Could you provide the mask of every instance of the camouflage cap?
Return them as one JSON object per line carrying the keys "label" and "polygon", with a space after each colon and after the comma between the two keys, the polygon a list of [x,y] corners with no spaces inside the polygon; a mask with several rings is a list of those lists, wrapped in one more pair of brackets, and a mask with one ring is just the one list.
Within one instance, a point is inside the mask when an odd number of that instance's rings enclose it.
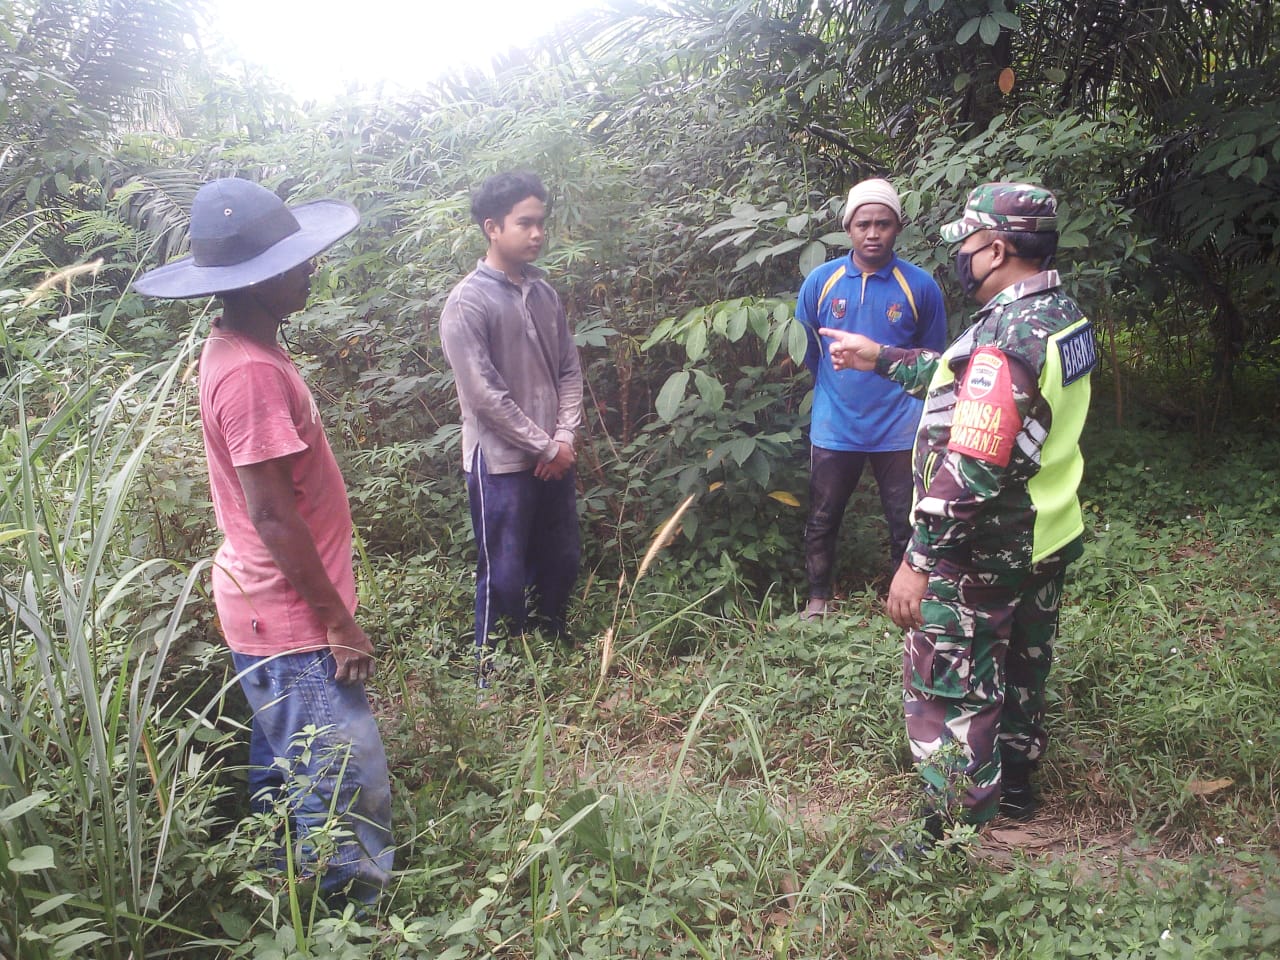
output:
{"label": "camouflage cap", "polygon": [[995,182],[982,185],[970,191],[961,219],[943,225],[940,230],[943,240],[948,243],[957,242],[980,230],[991,229],[1013,232],[1049,232],[1057,230],[1056,199],[1050,191],[1042,187],[1026,183]]}

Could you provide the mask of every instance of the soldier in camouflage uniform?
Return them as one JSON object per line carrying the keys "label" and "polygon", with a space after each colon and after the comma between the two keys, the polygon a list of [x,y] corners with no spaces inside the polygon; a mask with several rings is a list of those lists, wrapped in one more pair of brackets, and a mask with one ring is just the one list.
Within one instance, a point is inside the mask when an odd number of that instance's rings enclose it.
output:
{"label": "soldier in camouflage uniform", "polygon": [[1056,199],[1047,189],[1027,184],[991,183],[972,190],[961,218],[942,227],[943,240],[962,243],[955,257],[957,278],[967,294],[984,304],[971,327],[942,354],[883,346],[858,335],[823,328],[836,368],[872,369],[926,400],[914,448],[915,499],[911,540],[886,602],[892,620],[905,629],[904,674],[907,735],[933,811],[926,825],[936,836],[957,797],[969,823],[987,822],[999,811],[1022,820],[1035,815],[1030,773],[1045,750],[1044,699],[1066,565],[1081,554],[1082,517],[1076,491],[1084,467],[1078,444],[1088,407],[1096,350],[1092,327],[1051,268],[1057,246]]}

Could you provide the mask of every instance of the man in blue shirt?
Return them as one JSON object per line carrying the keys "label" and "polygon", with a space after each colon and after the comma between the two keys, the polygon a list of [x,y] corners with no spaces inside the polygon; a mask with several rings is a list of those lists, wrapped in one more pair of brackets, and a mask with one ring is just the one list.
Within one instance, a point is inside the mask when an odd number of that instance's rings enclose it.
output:
{"label": "man in blue shirt", "polygon": [[867,463],[874,474],[889,532],[891,569],[899,567],[910,531],[909,517],[912,495],[911,449],[921,413],[921,403],[873,373],[833,369],[818,329],[823,327],[861,333],[880,343],[942,351],[948,342],[942,292],[930,274],[896,256],[893,245],[902,227],[901,204],[896,190],[887,180],[877,178],[861,181],[850,190],[842,221],[852,245],[849,255],[820,266],[807,275],[799,294],[795,313],[809,337],[806,364],[815,377],[810,433],[811,451],[810,500],[805,535],[805,551],[809,598],[802,619],[822,618],[830,610],[836,542],[845,509]]}

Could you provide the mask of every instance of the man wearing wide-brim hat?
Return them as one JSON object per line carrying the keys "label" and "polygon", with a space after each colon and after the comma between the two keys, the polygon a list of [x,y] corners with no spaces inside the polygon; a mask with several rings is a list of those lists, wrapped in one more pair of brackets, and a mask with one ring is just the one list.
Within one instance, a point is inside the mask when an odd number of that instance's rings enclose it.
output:
{"label": "man wearing wide-brim hat", "polygon": [[224,537],[213,567],[213,591],[219,619],[253,715],[249,779],[255,810],[270,811],[283,794],[307,860],[306,835],[325,824],[332,810],[349,833],[326,863],[307,863],[327,901],[372,900],[387,883],[392,865],[389,778],[386,757],[364,687],[374,668],[372,643],[355,619],[356,593],[352,556],[353,528],[345,486],[309,389],[276,337],[281,323],[306,306],[314,257],[358,226],[359,212],[345,202],[324,200],[288,207],[268,189],[242,179],[226,177],[201,186],[191,208],[189,257],[147,272],[134,283],[140,294],[165,298],[220,297],[223,308],[203,346],[199,368],[201,421],[217,524]]}
{"label": "man wearing wide-brim hat", "polygon": [[1066,566],[1082,554],[1083,521],[1077,491],[1084,464],[1078,444],[1087,413],[1096,352],[1093,327],[1066,292],[1053,265],[1057,247],[1057,198],[1037,184],[986,183],[971,191],[960,219],[941,227],[943,240],[956,244],[955,273],[963,291],[982,305],[970,327],[943,354],[884,347],[866,338],[825,329],[834,366],[871,370],[926,398],[914,449],[915,502],[911,540],[890,589],[887,612],[906,633],[903,659],[907,736],[927,793],[926,829],[936,837],[953,815],[980,825],[998,814],[1025,821],[1038,811],[1030,777],[1046,748],[1045,697]]}

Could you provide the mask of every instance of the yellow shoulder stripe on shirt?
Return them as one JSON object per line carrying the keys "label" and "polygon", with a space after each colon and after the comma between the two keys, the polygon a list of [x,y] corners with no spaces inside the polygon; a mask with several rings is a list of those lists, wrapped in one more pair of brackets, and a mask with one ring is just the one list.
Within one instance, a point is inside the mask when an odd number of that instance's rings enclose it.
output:
{"label": "yellow shoulder stripe on shirt", "polygon": [[821,290],[817,306],[819,314],[823,303],[833,287],[845,274],[846,270],[845,266],[841,265],[834,271]]}
{"label": "yellow shoulder stripe on shirt", "polygon": [[913,320],[918,320],[919,316],[912,292],[905,277],[899,268],[895,266],[893,270],[893,275],[906,296],[912,311]]}
{"label": "yellow shoulder stripe on shirt", "polygon": [[[894,267],[892,272],[895,279],[904,293],[912,312],[913,320],[918,320],[919,316],[914,297],[907,281],[900,268]],[[820,312],[823,303],[834,286],[845,274],[846,266],[842,265],[834,271],[821,290],[816,309]]]}

